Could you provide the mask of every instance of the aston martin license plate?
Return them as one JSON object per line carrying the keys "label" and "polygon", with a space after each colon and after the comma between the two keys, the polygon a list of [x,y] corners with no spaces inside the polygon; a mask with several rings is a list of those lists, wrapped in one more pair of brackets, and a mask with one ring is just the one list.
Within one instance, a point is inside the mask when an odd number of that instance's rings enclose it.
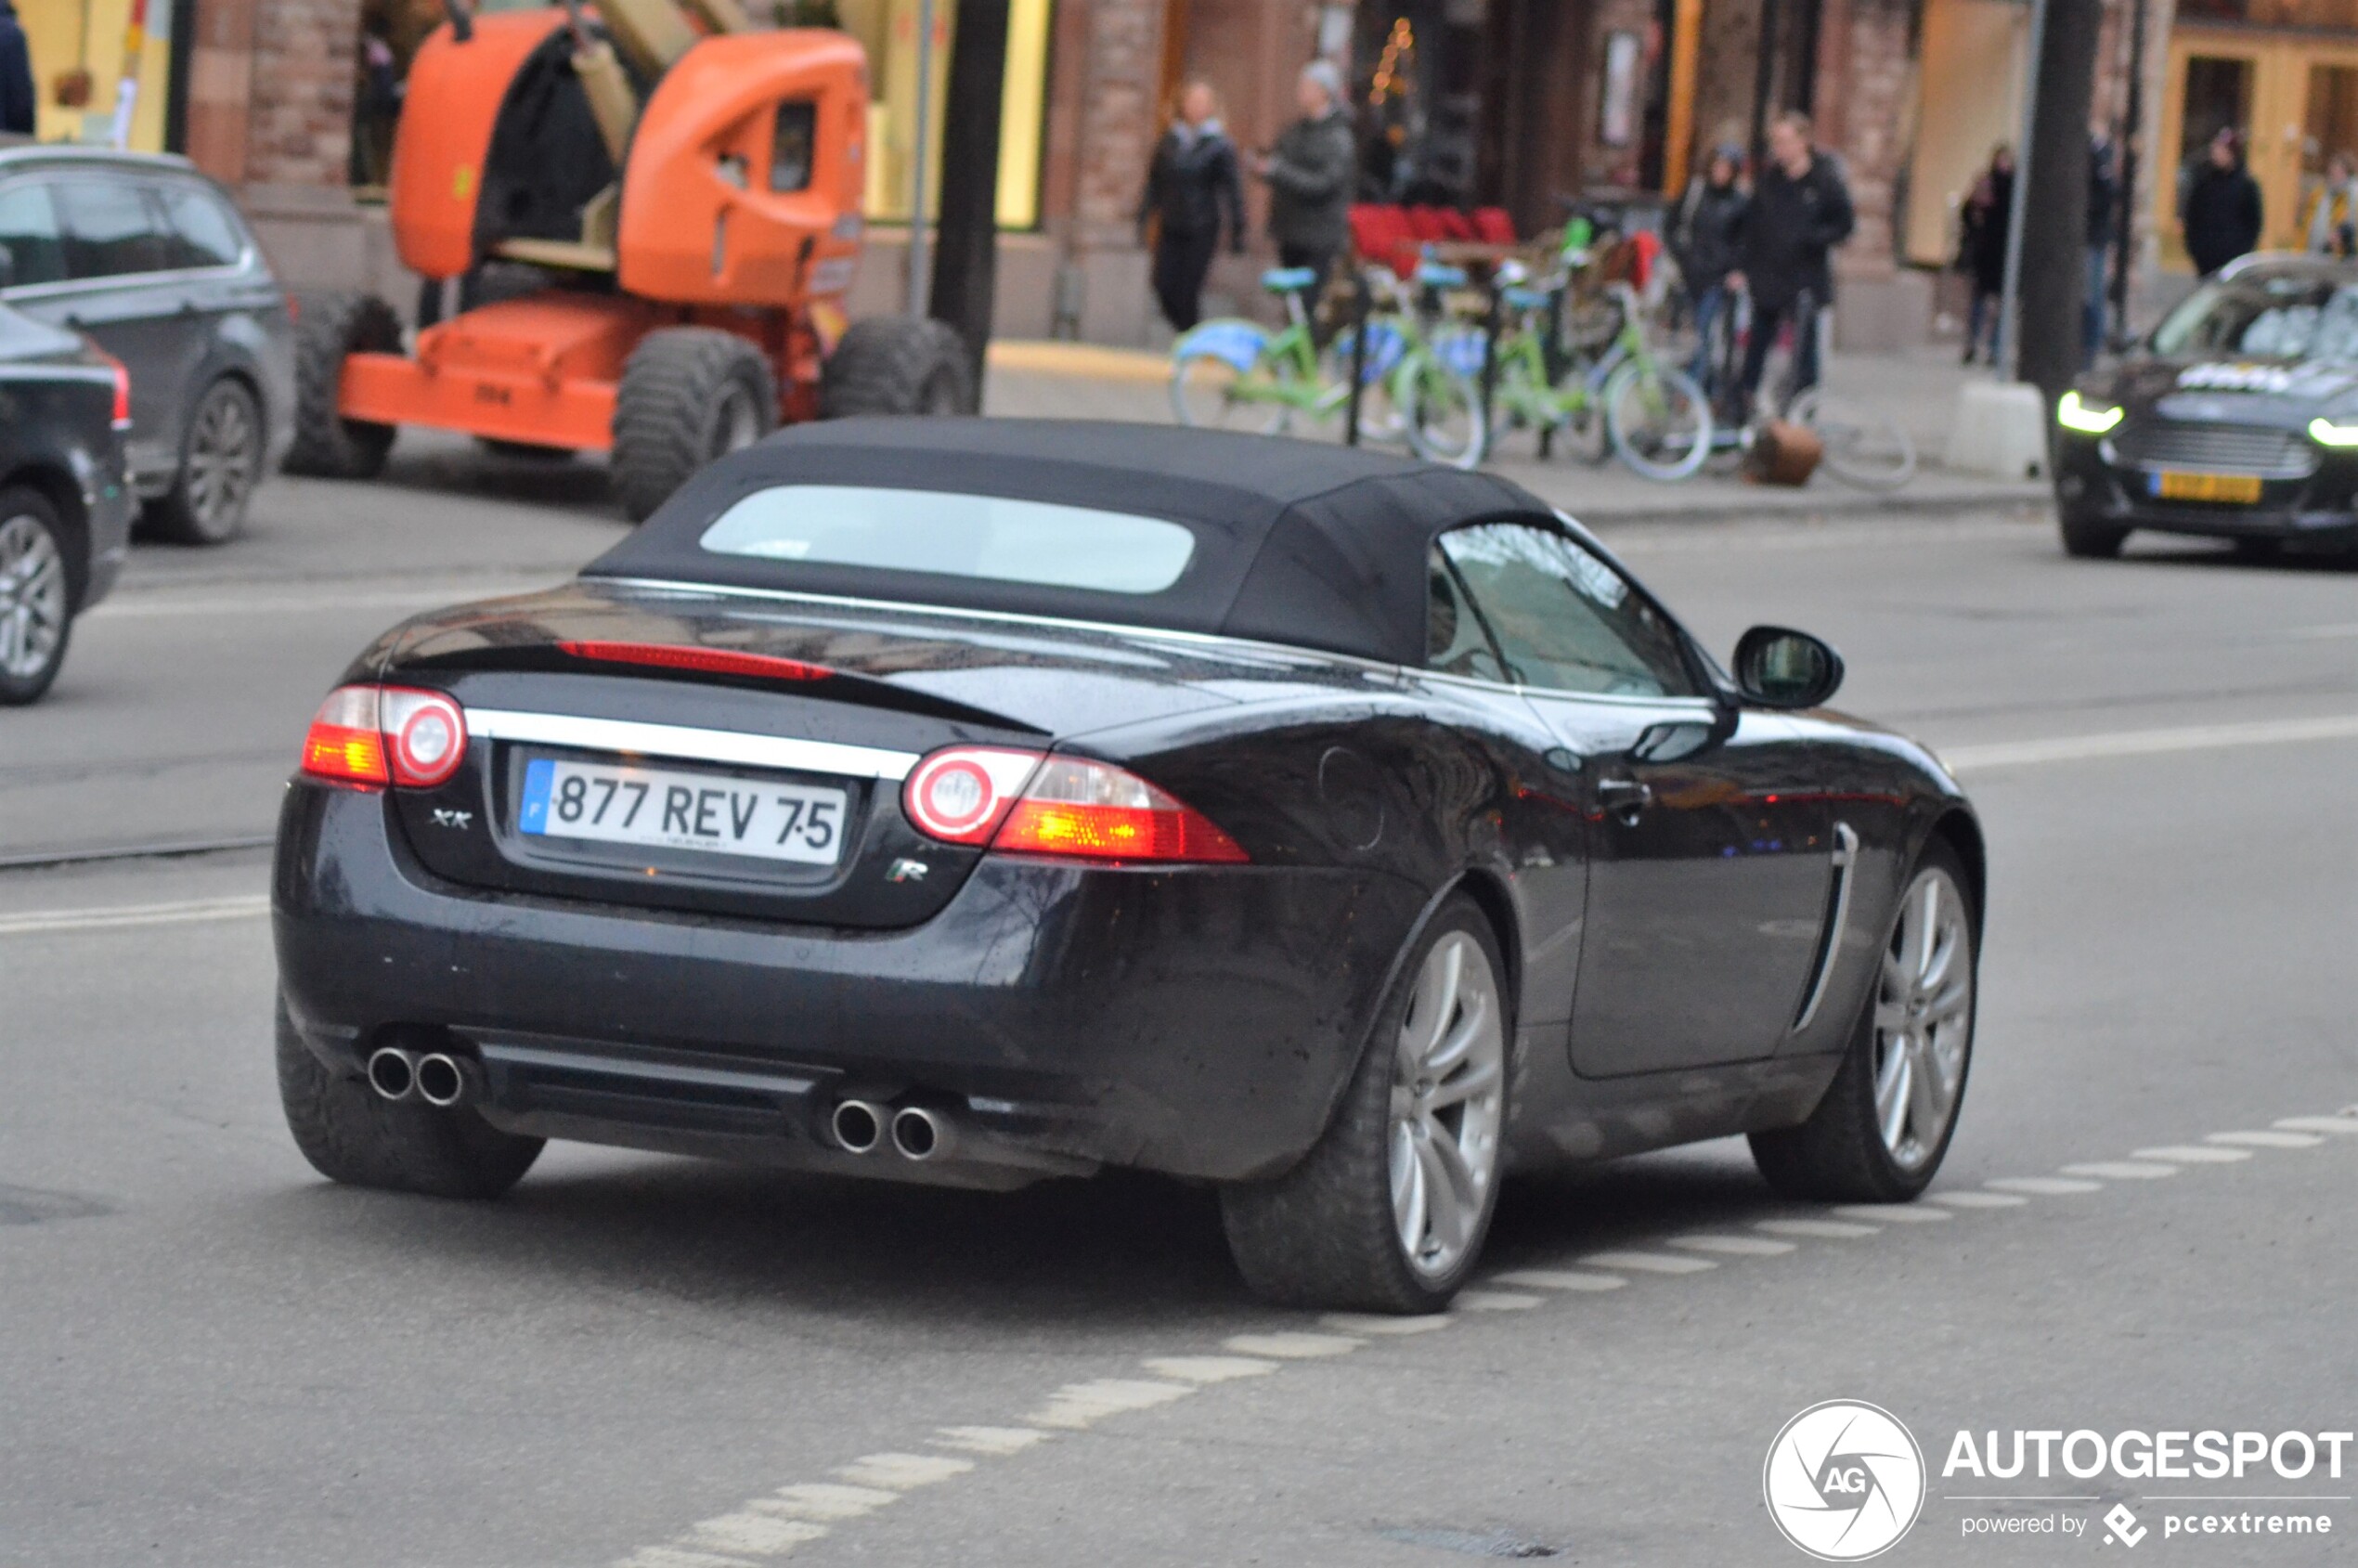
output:
{"label": "aston martin license plate", "polygon": [[2160,499],[2238,503],[2252,503],[2261,499],[2262,480],[2255,475],[2178,471],[2157,471],[2149,475],[2153,494]]}
{"label": "aston martin license plate", "polygon": [[682,849],[817,864],[834,864],[839,857],[848,799],[845,790],[781,783],[768,783],[682,771],[564,761],[543,758],[527,762],[518,827],[528,835]]}

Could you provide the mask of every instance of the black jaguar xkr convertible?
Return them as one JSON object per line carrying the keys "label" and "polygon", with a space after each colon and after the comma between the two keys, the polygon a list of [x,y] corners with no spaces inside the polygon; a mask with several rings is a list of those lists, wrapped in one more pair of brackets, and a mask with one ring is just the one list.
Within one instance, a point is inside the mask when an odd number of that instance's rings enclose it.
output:
{"label": "black jaguar xkr convertible", "polygon": [[1984,860],[1975,815],[1934,758],[1898,735],[1822,710],[1842,674],[1833,649],[1797,631],[1756,628],[1725,670],[1584,530],[1500,479],[1287,440],[1136,426],[901,419],[802,426],[717,463],[566,587],[419,616],[377,639],[319,707],[282,812],[275,877],[283,1104],[303,1152],[335,1180],[466,1198],[500,1194],[552,1136],[840,1173],[999,1187],[1123,1165],[1216,1183],[1244,1278],[1271,1300],[1407,1311],[1443,1303],[1474,1267],[1505,1170],[1744,1133],[1776,1188],[1808,1198],[1904,1200],[1929,1183],[1953,1132],[1972,1045]]}

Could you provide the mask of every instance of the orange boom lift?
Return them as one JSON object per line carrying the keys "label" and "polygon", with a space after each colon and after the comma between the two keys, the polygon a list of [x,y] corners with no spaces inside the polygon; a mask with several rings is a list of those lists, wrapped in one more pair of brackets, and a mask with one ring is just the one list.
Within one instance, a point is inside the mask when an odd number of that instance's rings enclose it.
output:
{"label": "orange boom lift", "polygon": [[301,316],[294,472],[364,479],[379,473],[401,424],[469,432],[495,449],[538,452],[607,451],[621,504],[634,519],[648,515],[701,464],[789,421],[858,413],[974,412],[978,395],[959,337],[940,322],[891,316],[841,327],[840,302],[861,255],[866,65],[857,41],[836,31],[752,29],[733,0],[693,0],[693,19],[666,0],[615,0],[474,17],[452,0],[450,19],[425,41],[414,60],[396,138],[389,197],[393,232],[403,264],[429,279],[460,279],[463,311],[420,331],[408,354],[395,313],[372,295],[309,298]]}

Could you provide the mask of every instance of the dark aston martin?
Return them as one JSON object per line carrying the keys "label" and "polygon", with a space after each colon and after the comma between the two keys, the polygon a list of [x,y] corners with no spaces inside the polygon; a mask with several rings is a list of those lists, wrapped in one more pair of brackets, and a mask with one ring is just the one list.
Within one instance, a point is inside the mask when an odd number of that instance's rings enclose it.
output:
{"label": "dark aston martin", "polygon": [[1743,1133],[1775,1187],[1808,1198],[1906,1200],[1925,1188],[1950,1140],[1971,1052],[1984,866],[1978,826],[1958,787],[1920,746],[1821,707],[1842,676],[1834,651],[1798,631],[1756,628],[1725,670],[1580,527],[1497,478],[1285,440],[1138,426],[902,419],[802,426],[714,464],[569,586],[420,616],[379,638],[320,707],[283,808],[275,877],[283,1103],[303,1152],[335,1180],[470,1198],[505,1191],[551,1136],[864,1175],[998,1187],[1126,1165],[1218,1184],[1234,1253],[1250,1286],[1280,1302],[1417,1311],[1444,1302],[1473,1267],[1505,1169]]}
{"label": "dark aston martin", "polygon": [[2135,529],[2225,538],[2249,558],[2268,558],[2291,542],[2358,553],[2358,266],[2323,256],[2261,254],[2242,258],[2198,285],[2131,355],[2084,378],[2058,402],[2055,483],[2063,543],[2073,556],[2110,557]]}

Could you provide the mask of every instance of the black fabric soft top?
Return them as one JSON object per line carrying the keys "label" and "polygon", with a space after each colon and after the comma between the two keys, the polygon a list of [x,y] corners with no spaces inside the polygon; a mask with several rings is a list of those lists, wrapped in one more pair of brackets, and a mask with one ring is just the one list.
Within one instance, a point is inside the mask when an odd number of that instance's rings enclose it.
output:
{"label": "black fabric soft top", "polygon": [[[1546,517],[1548,508],[1520,487],[1490,476],[1328,445],[1162,426],[1086,421],[891,418],[831,421],[793,427],[706,468],[633,533],[583,569],[584,577],[641,578],[895,601],[1230,635],[1412,665],[1425,658],[1428,551],[1434,535],[1467,522],[1510,515]],[[698,542],[705,529],[743,495],[786,484],[856,485],[1006,497],[1156,517],[1186,525],[1197,537],[1196,553],[1177,582],[1160,593],[1140,595],[706,552]]]}

